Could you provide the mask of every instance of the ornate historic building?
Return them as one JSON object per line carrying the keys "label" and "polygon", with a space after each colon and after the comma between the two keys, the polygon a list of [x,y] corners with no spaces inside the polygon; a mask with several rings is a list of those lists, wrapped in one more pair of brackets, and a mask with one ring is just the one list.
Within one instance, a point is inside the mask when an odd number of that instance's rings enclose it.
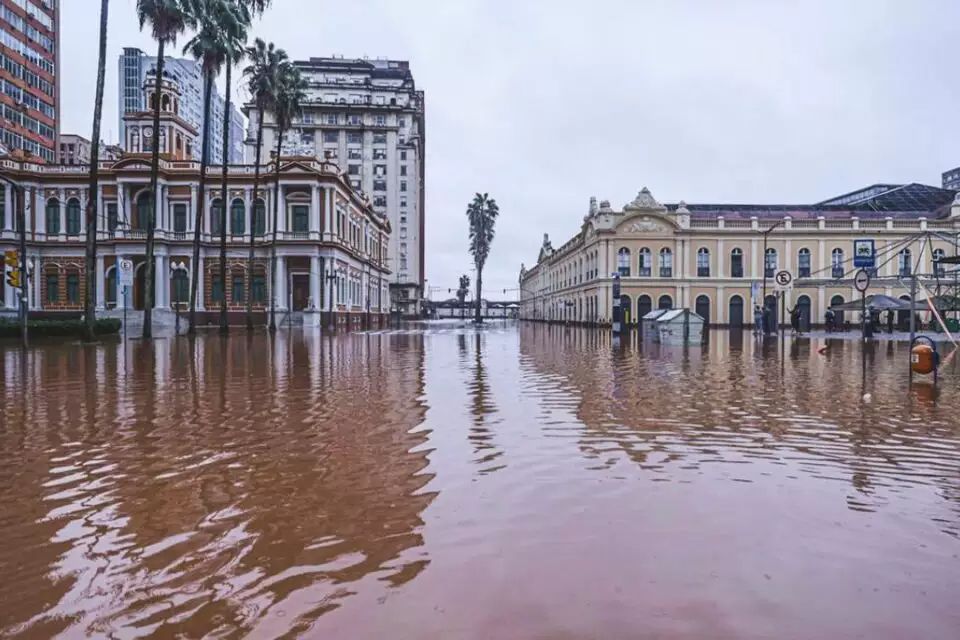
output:
{"label": "ornate historic building", "polygon": [[[195,265],[192,256],[199,201],[199,164],[191,159],[197,131],[178,115],[179,95],[174,82],[161,85],[161,134],[154,137],[150,112],[133,112],[125,115],[128,152],[117,160],[101,160],[97,199],[98,241],[96,305],[101,315],[108,316],[143,309],[145,287],[153,285],[157,323],[172,323],[174,309],[186,310],[192,270],[199,269],[198,304],[201,322],[213,321],[225,295],[232,322],[238,322],[250,296],[261,323],[272,296],[284,322],[316,322],[376,326],[385,321],[389,306],[389,274],[387,254],[391,228],[386,216],[375,211],[370,201],[356,192],[338,165],[313,158],[281,157],[278,186],[275,177],[275,160],[261,167],[259,197],[253,198],[254,166],[229,165],[227,194],[221,193],[221,166],[209,166],[205,197],[205,213],[200,221],[200,257]],[[29,306],[32,313],[77,313],[82,310],[85,284],[84,247],[87,232],[84,214],[89,196],[89,165],[41,165],[8,156],[0,158],[0,174],[4,179],[0,201],[0,250],[18,250],[17,212],[22,205],[26,221]],[[145,283],[146,225],[154,198],[150,198],[150,154],[155,138],[162,146],[155,212],[156,221],[155,283]],[[271,293],[269,269],[275,204],[277,208],[277,286]],[[226,206],[227,268],[225,281],[221,280],[219,266],[222,207]],[[133,285],[125,295],[117,272],[124,258],[133,263]],[[5,283],[0,309],[14,310],[18,305],[17,292]],[[252,278],[247,271],[251,238],[255,247]]]}
{"label": "ornate historic building", "polygon": [[752,304],[762,304],[765,283],[768,305],[774,290],[774,274],[787,269],[794,277],[793,287],[785,292],[787,307],[799,305],[807,323],[820,323],[828,306],[860,297],[853,285],[853,240],[874,239],[878,267],[870,292],[901,297],[905,292],[901,279],[914,271],[933,274],[937,256],[954,255],[960,227],[960,198],[955,191],[917,184],[876,185],[813,205],[786,205],[660,204],[646,188],[620,210],[593,199],[577,235],[556,249],[545,234],[536,265],[520,272],[521,319],[605,323],[612,318],[612,274],[619,273],[625,318],[631,325],[652,308],[690,307],[713,324],[737,326],[752,323]]}

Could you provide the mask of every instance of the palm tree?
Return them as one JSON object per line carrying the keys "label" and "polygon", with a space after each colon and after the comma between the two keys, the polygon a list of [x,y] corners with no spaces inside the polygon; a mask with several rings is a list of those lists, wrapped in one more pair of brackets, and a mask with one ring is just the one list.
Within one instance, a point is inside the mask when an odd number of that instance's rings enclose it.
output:
{"label": "palm tree", "polygon": [[459,277],[459,287],[457,291],[457,296],[461,312],[461,319],[464,319],[464,301],[469,292],[470,280],[469,276],[464,274]]}
{"label": "palm tree", "polygon": [[271,261],[271,302],[269,328],[272,333],[276,331],[275,309],[276,305],[276,263],[277,227],[279,211],[279,199],[282,139],[292,122],[301,112],[301,104],[306,98],[307,83],[300,73],[299,69],[289,62],[283,62],[280,68],[277,96],[274,108],[274,114],[276,125],[276,140],[275,169]]}
{"label": "palm tree", "polygon": [[476,323],[482,323],[481,310],[482,271],[488,256],[495,233],[495,223],[499,210],[495,200],[489,197],[487,193],[482,194],[477,193],[467,209],[467,214],[469,222],[469,233],[470,245],[469,250],[473,257],[477,273],[475,319]]}
{"label": "palm tree", "polygon": [[109,0],[102,0],[101,5],[98,65],[93,124],[92,126],[89,191],[86,210],[86,287],[84,300],[85,316],[85,340],[90,341],[95,340],[95,293],[98,287],[102,287],[104,283],[98,282],[96,271],[97,241],[98,173],[100,132],[104,89]]}
{"label": "palm tree", "polygon": [[153,38],[158,42],[158,49],[152,109],[154,110],[153,125],[153,137],[149,196],[151,204],[147,220],[146,254],[143,331],[143,338],[147,339],[152,338],[152,310],[154,303],[154,248],[156,199],[159,165],[160,89],[164,72],[164,53],[166,44],[175,42],[177,37],[193,20],[187,0],[137,0],[136,10],[141,30],[149,21]]}
{"label": "palm tree", "polygon": [[[248,80],[248,87],[258,113],[254,169],[253,201],[254,213],[256,212],[259,193],[261,151],[264,123],[264,114],[268,111],[275,111],[281,67],[288,58],[284,49],[277,49],[272,42],[268,45],[258,37],[252,46],[247,48],[247,57],[252,63],[242,71]],[[252,284],[254,269],[255,225],[256,215],[251,218],[251,229],[248,260],[247,282]],[[246,304],[246,324],[248,332],[253,330],[253,321],[252,310],[253,298],[251,289],[248,293]]]}

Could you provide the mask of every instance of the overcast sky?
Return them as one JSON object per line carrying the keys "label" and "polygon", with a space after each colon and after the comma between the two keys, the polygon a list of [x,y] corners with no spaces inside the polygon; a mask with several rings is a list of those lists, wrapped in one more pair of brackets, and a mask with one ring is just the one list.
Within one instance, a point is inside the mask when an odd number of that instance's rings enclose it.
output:
{"label": "overcast sky", "polygon": [[[960,165],[960,3],[955,0],[707,1],[336,0],[274,0],[274,6],[252,32],[283,47],[294,59],[334,54],[409,59],[417,85],[427,93],[427,275],[430,286],[456,287],[458,273],[470,273],[465,207],[475,191],[489,192],[501,205],[496,238],[484,275],[486,297],[503,298],[502,289],[515,287],[520,264],[534,262],[545,231],[557,246],[576,233],[592,194],[620,206],[645,185],[662,201],[713,202],[813,202],[875,182],[922,182],[939,186],[941,171]],[[95,76],[99,1],[63,0],[61,47],[62,131],[90,135]],[[139,33],[132,0],[111,0],[106,96],[103,118],[104,139],[115,140],[117,133],[117,58],[124,45],[156,50],[147,33]]]}

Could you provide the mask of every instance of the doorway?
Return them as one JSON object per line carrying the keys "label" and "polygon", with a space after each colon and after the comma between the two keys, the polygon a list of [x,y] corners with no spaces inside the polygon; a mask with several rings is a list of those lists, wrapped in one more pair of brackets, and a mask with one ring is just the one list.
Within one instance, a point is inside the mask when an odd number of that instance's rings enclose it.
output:
{"label": "doorway", "polygon": [[729,318],[728,322],[730,327],[735,328],[742,328],[744,320],[743,315],[743,311],[744,303],[743,298],[738,295],[735,295],[730,298],[728,313]]}
{"label": "doorway", "polygon": [[704,295],[699,295],[695,301],[695,312],[703,318],[706,325],[710,325],[710,300],[708,296]]}
{"label": "doorway", "polygon": [[302,311],[307,308],[310,288],[309,284],[310,275],[303,273],[295,273],[291,275],[291,302],[293,311]]}

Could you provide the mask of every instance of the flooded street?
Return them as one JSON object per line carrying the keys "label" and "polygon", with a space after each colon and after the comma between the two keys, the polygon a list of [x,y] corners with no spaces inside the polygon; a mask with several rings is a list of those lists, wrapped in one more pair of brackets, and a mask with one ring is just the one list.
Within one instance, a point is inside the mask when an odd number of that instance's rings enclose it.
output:
{"label": "flooded street", "polygon": [[288,334],[113,342],[91,347],[37,343],[24,359],[14,343],[0,346],[4,412],[0,429],[0,637],[133,637],[498,638],[958,638],[960,627],[960,367],[950,364],[936,392],[928,383],[907,386],[907,344],[879,342],[864,353],[857,342],[798,341],[755,343],[749,334],[712,332],[708,347],[687,349],[629,342],[612,348],[607,331],[496,323],[481,331],[456,325],[327,337],[297,330]]}

